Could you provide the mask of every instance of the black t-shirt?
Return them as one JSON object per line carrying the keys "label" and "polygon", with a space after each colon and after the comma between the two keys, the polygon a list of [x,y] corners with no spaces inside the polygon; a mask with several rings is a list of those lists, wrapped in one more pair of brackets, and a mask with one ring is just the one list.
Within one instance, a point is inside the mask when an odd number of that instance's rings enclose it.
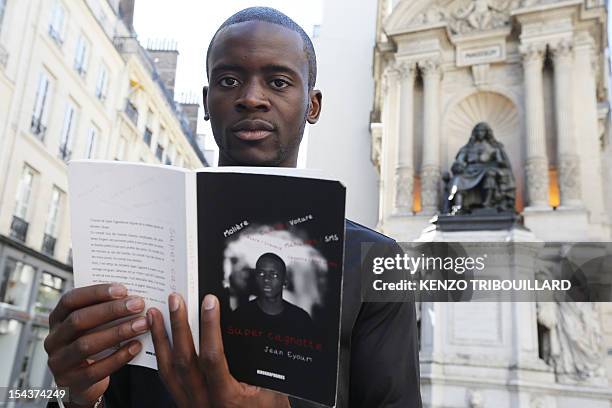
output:
{"label": "black t-shirt", "polygon": [[[394,408],[421,408],[416,314],[414,301],[399,303],[370,303],[361,301],[361,278],[360,274],[361,244],[369,242],[388,243],[392,251],[399,250],[392,239],[347,219],[346,226],[340,359],[337,406],[355,408],[389,407]],[[173,402],[155,370],[136,366],[126,366],[111,376],[110,386],[104,396],[106,408],[173,407]],[[316,405],[299,400],[291,399],[291,407],[315,407]]]}
{"label": "black t-shirt", "polygon": [[[257,383],[261,386],[273,389],[279,385],[279,381],[273,378],[264,377],[257,373],[256,368],[283,375],[282,386],[282,391],[296,395],[310,395],[313,399],[320,398],[317,394],[324,384],[317,386],[313,394],[309,392],[317,377],[318,358],[313,362],[306,364],[298,360],[289,358],[289,353],[299,355],[303,348],[270,341],[269,336],[289,336],[301,339],[317,340],[318,335],[315,331],[312,319],[306,311],[288,302],[283,300],[283,311],[275,315],[269,315],[262,311],[255,299],[237,308],[229,317],[229,325],[235,329],[243,331],[224,337],[228,349],[234,351],[227,354],[230,369],[236,378],[246,383]],[[243,335],[245,330],[261,334],[257,336]]]}

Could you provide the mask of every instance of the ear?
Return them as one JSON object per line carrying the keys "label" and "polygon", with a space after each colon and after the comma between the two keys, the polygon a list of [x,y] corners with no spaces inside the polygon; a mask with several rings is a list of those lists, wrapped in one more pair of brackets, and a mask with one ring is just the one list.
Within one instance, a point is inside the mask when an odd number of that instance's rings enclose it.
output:
{"label": "ear", "polygon": [[321,112],[322,95],[321,91],[317,90],[311,90],[309,93],[309,108],[307,118],[308,123],[313,124],[317,123]]}
{"label": "ear", "polygon": [[208,109],[207,100],[208,86],[204,86],[202,91],[203,93],[203,105],[205,113],[204,116],[204,120],[207,121],[211,118],[210,117]]}

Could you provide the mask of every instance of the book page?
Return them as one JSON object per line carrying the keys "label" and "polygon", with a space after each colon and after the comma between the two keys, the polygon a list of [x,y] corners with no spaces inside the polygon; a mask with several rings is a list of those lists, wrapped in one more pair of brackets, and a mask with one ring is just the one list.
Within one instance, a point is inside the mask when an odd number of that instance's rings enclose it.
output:
{"label": "book page", "polygon": [[[156,307],[163,313],[167,332],[171,334],[167,302],[168,295],[173,292],[181,293],[192,311],[195,303],[195,313],[189,313],[196,348],[199,343],[197,311],[197,272],[188,277],[188,271],[197,267],[195,234],[189,234],[186,215],[187,207],[194,207],[186,197],[196,200],[192,185],[195,181],[194,173],[168,166],[158,166],[128,163],[91,161],[74,161],[69,166],[69,186],[75,287],[112,282],[120,283],[128,287],[128,294],[142,296],[145,301],[145,311],[151,307]],[[129,363],[157,369],[155,354],[150,333],[139,336],[144,349]]]}

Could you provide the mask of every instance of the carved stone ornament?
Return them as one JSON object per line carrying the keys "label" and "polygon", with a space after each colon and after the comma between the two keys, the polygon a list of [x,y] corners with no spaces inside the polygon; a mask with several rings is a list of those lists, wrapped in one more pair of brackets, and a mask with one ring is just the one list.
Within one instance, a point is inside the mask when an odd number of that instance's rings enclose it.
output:
{"label": "carved stone ornament", "polygon": [[423,12],[415,17],[410,23],[409,26],[414,26],[429,25],[439,23],[448,19],[447,11],[438,5],[434,5],[429,7]]}
{"label": "carved stone ornament", "polygon": [[422,207],[424,211],[436,211],[438,207],[438,196],[440,177],[440,170],[438,166],[427,165],[423,167],[421,174],[421,193]]}
{"label": "carved stone ornament", "polygon": [[408,79],[414,76],[416,66],[414,62],[400,61],[395,64],[395,68],[399,73],[399,77],[402,79]]}
{"label": "carved stone ornament", "polygon": [[452,34],[466,34],[471,32],[509,27],[511,23],[510,18],[510,10],[516,8],[520,5],[519,0],[470,0],[465,2],[452,13],[449,20],[449,27]]}
{"label": "carved stone ornament", "polygon": [[419,62],[419,68],[420,68],[422,72],[424,77],[426,77],[434,75],[439,75],[441,71],[440,66],[440,62],[437,60],[433,59],[430,59]]}
{"label": "carved stone ornament", "polygon": [[562,203],[574,200],[579,200],[581,195],[579,158],[577,155],[565,154],[560,157],[559,164],[559,179],[561,198]]}
{"label": "carved stone ornament", "polygon": [[395,188],[395,212],[399,214],[407,214],[411,212],[412,206],[413,184],[413,169],[408,166],[403,166],[405,167],[398,168],[396,173],[395,180],[396,183]]}
{"label": "carved stone ornament", "polygon": [[391,84],[395,84],[400,76],[400,72],[394,64],[393,64],[386,67],[383,73],[382,78],[382,87],[383,93],[387,93]]}
{"label": "carved stone ornament", "polygon": [[527,185],[529,204],[532,205],[548,205],[548,191],[549,185],[548,174],[548,170],[545,158],[539,157],[527,159],[525,168],[527,181]]}
{"label": "carved stone ornament", "polygon": [[543,61],[545,54],[545,50],[546,48],[544,44],[527,44],[520,46],[520,52],[523,59],[524,64],[537,64],[541,65]]}
{"label": "carved stone ornament", "polygon": [[552,54],[555,64],[558,64],[560,62],[569,62],[569,60],[572,55],[573,48],[573,44],[571,40],[567,39],[564,39],[559,41],[551,46],[551,50]]}

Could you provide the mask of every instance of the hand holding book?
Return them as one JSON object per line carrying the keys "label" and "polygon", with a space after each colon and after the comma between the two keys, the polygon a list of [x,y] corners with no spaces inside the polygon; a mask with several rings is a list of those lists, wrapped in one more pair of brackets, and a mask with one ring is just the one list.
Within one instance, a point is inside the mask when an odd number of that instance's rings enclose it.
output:
{"label": "hand holding book", "polygon": [[239,382],[230,373],[224,351],[221,331],[219,305],[217,298],[212,295],[205,296],[201,309],[201,336],[199,357],[196,353],[187,316],[187,310],[183,299],[177,294],[171,294],[168,302],[171,322],[173,345],[171,346],[165,330],[162,312],[153,307],[146,312],[151,330],[160,376],[179,407],[195,406],[199,407],[222,406],[251,407],[290,407],[287,396]]}
{"label": "hand holding book", "polygon": [[[58,304],[49,316],[50,332],[44,343],[45,349],[49,355],[48,364],[58,386],[69,388],[71,401],[83,406],[92,405],[109,387],[109,376],[133,359],[143,348],[138,340],[128,341],[134,337],[140,335],[149,329],[145,318],[134,316],[144,310],[144,303],[141,297],[127,296],[127,290],[124,286],[115,284],[99,284],[74,289],[63,295]],[[97,361],[92,360],[91,356],[102,352],[121,343],[125,343],[121,347]],[[118,319],[124,319],[122,323],[111,327],[107,325]]]}

